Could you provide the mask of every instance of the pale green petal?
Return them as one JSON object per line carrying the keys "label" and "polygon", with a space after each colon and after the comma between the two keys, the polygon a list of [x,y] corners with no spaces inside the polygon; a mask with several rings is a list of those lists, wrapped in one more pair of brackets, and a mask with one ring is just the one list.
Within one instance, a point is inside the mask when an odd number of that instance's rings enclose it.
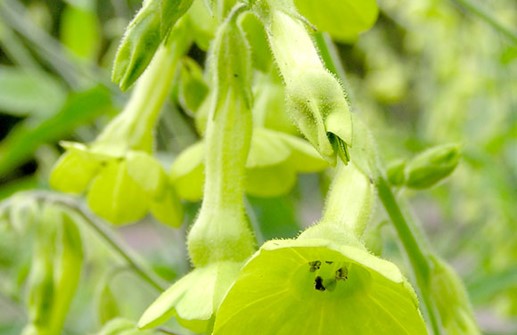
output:
{"label": "pale green petal", "polygon": [[197,201],[201,199],[203,194],[204,174],[204,142],[198,142],[183,151],[176,159],[171,167],[170,176],[180,198],[192,201]]}
{"label": "pale green petal", "polygon": [[282,133],[279,133],[282,139],[289,147],[291,151],[291,155],[289,159],[290,164],[297,172],[308,173],[321,171],[330,166],[328,162],[322,158],[322,157],[310,143],[298,137]]}
{"label": "pale green petal", "polygon": [[183,219],[183,208],[179,198],[174,189],[172,185],[169,185],[164,192],[164,195],[159,199],[151,202],[150,206],[150,210],[153,216],[159,221],[163,223],[173,227],[178,227],[182,225]]}
{"label": "pale green petal", "polygon": [[214,328],[214,335],[241,335],[244,328],[249,335],[288,335],[297,334],[318,335],[339,334],[372,335],[384,334],[391,335],[414,335],[427,334],[425,325],[417,306],[416,295],[394,264],[375,257],[367,252],[353,247],[340,247],[325,240],[316,239],[312,240],[279,240],[267,242],[243,268],[237,280],[226,296],[218,312]]}
{"label": "pale green petal", "polygon": [[141,151],[130,151],[126,157],[127,171],[129,176],[143,188],[147,192],[154,197],[160,197],[164,192],[168,182],[162,167],[158,161],[150,155]]}
{"label": "pale green petal", "polygon": [[55,189],[67,193],[80,194],[86,190],[90,182],[98,172],[101,166],[101,160],[93,154],[87,151],[86,147],[77,143],[76,145],[70,146],[64,154],[63,154],[55,165],[50,176],[50,186]]}
{"label": "pale green petal", "polygon": [[289,148],[283,140],[278,135],[279,133],[262,128],[253,128],[253,135],[250,150],[246,166],[249,169],[260,167],[270,166],[279,164],[285,161],[289,158],[290,154]]}
{"label": "pale green petal", "polygon": [[139,328],[150,328],[160,325],[174,316],[181,325],[195,332],[202,333],[207,331],[212,321],[212,318],[226,292],[237,276],[238,272],[242,265],[240,262],[218,262],[207,266],[195,269],[175,283],[167,290],[159,296],[143,314],[138,323]]}
{"label": "pale green petal", "polygon": [[248,194],[259,197],[270,197],[277,196],[288,193],[296,183],[296,172],[286,161],[282,164],[264,167],[248,168],[246,172],[245,189]]}
{"label": "pale green petal", "polygon": [[149,197],[143,188],[130,177],[127,171],[126,161],[120,160],[115,160],[108,163],[94,180],[88,193],[87,199],[88,205],[93,212],[99,216],[115,224],[120,224],[134,222],[144,217],[147,212],[149,205]]}

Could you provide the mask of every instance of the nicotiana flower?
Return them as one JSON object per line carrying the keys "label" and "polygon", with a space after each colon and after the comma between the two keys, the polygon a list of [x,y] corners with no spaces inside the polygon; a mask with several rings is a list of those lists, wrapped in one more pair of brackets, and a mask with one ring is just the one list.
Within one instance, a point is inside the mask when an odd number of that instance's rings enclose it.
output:
{"label": "nicotiana flower", "polygon": [[[397,266],[368,252],[360,240],[370,213],[373,199],[373,186],[368,178],[350,163],[346,168],[340,167],[328,196],[325,212],[322,220],[305,231],[295,240],[273,240],[265,243],[244,266],[235,282],[226,295],[218,311],[214,327],[214,335],[224,335],[241,334],[244,328],[247,334],[276,335],[305,334],[398,334],[428,334],[419,310],[416,294]],[[286,320],[285,315],[291,316]]]}
{"label": "nicotiana flower", "polygon": [[[329,165],[308,142],[296,136],[264,128],[254,128],[251,143],[250,152],[247,158],[245,188],[247,193],[254,196],[270,197],[284,194],[290,191],[296,182],[296,174],[323,171]],[[171,180],[175,184],[180,197],[192,201],[200,200],[203,195],[204,168],[205,142],[201,141],[182,151],[173,164],[170,172]]]}
{"label": "nicotiana flower", "polygon": [[189,254],[194,268],[190,273],[175,283],[158,297],[143,314],[137,325],[142,328],[148,328],[161,324],[173,316],[182,325],[198,333],[208,333],[212,327],[215,314],[226,292],[235,279],[243,263],[255,251],[255,242],[247,221],[244,208],[244,175],[245,165],[250,146],[252,125],[249,95],[250,66],[248,45],[243,33],[235,20],[240,9],[235,9],[219,28],[212,51],[214,56],[211,58],[217,90],[217,94],[213,99],[207,126],[205,163],[206,167],[206,176],[203,201],[199,214],[188,235],[187,242]]}
{"label": "nicotiana flower", "polygon": [[66,151],[57,163],[50,178],[50,183],[53,188],[65,192],[79,194],[87,192],[88,205],[94,213],[116,224],[128,223],[141,219],[149,210],[159,221],[175,226],[180,225],[182,220],[182,208],[174,188],[167,177],[161,164],[152,157],[153,141],[153,129],[161,109],[169,91],[179,57],[184,53],[189,44],[184,25],[181,21],[175,27],[166,43],[160,47],[147,70],[139,80],[124,111],[111,121],[95,141],[87,145],[76,143],[63,143]]}
{"label": "nicotiana flower", "polygon": [[[276,335],[307,334],[397,334],[427,334],[426,328],[418,308],[417,298],[412,288],[395,265],[372,255],[363,248],[336,243],[329,239],[300,238],[293,240],[275,240],[265,243],[241,271],[238,278],[224,299],[218,312],[214,328],[214,334],[229,335],[242,333],[243,329],[247,329],[247,334]],[[287,320],[284,315],[290,316]]]}
{"label": "nicotiana flower", "polygon": [[179,226],[182,221],[182,207],[174,188],[170,183],[161,164],[149,154],[143,151],[131,150],[123,155],[110,155],[97,152],[94,143],[91,147],[78,143],[62,142],[67,151],[60,159],[54,168],[49,182],[53,188],[68,193],[79,194],[87,192],[88,205],[93,212],[103,218],[115,224],[122,224],[136,221],[144,217],[149,211],[161,222],[174,226]]}

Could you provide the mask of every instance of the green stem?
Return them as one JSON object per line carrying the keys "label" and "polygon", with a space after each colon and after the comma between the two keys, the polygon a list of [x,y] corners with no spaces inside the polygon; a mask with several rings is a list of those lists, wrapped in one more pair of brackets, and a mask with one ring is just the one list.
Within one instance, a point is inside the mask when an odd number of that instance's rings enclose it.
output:
{"label": "green stem", "polygon": [[451,0],[458,4],[462,7],[486,22],[509,39],[515,44],[517,44],[517,32],[512,30],[508,27],[503,24],[491,13],[484,8],[470,0]]}
{"label": "green stem", "polygon": [[353,92],[351,89],[344,67],[343,67],[339,53],[335,45],[328,34],[324,33],[316,33],[314,36],[316,44],[319,50],[322,59],[327,69],[332,73],[340,80],[344,87],[344,89],[347,94],[347,99],[352,106],[354,99]]}
{"label": "green stem", "polygon": [[426,249],[427,242],[422,238],[410,221],[406,219],[388,183],[383,177],[379,177],[377,183],[378,195],[393,224],[408,258],[418,287],[430,321],[433,332],[436,335],[442,334],[439,322],[439,318],[435,309],[429,289],[429,278],[431,271],[431,266],[429,262],[429,253]]}
{"label": "green stem", "polygon": [[[118,254],[141,279],[160,292],[164,291],[167,287],[159,277],[148,269],[142,264],[137,259],[132,253],[113,233],[102,220],[95,216],[84,206],[70,198],[46,191],[30,191],[22,194],[23,196],[32,197],[40,201],[57,203],[74,210],[78,213],[100,238],[104,240],[113,251]],[[0,207],[0,211],[9,205],[9,201],[5,201]]]}

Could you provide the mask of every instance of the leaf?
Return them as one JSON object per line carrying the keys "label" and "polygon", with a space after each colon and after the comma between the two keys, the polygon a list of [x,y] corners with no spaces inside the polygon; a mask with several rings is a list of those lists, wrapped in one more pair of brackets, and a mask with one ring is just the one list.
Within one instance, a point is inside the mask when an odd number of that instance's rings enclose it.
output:
{"label": "leaf", "polygon": [[64,105],[58,113],[36,125],[31,124],[31,120],[27,120],[12,130],[0,145],[0,176],[15,169],[19,165],[23,164],[29,160],[35,151],[41,144],[55,141],[64,137],[79,126],[91,121],[96,117],[113,109],[112,105],[111,96],[107,88],[100,86],[95,87],[81,92],[71,94],[68,98]]}
{"label": "leaf", "polygon": [[322,0],[318,1],[308,0],[295,0],[294,2],[300,13],[321,31],[327,32],[336,40],[347,42],[355,40],[359,34],[371,28],[377,19],[378,13],[378,7],[375,0],[364,0],[360,1],[354,0]]}
{"label": "leaf", "polygon": [[55,78],[48,74],[41,71],[36,71],[32,70],[6,66],[0,66],[0,111],[17,116],[34,116],[39,118],[44,117],[49,117],[56,112],[64,101],[66,96],[66,92],[64,88]]}
{"label": "leaf", "polygon": [[73,5],[67,5],[63,11],[61,22],[61,42],[75,55],[86,60],[95,61],[101,42],[101,33],[97,16],[93,10]]}

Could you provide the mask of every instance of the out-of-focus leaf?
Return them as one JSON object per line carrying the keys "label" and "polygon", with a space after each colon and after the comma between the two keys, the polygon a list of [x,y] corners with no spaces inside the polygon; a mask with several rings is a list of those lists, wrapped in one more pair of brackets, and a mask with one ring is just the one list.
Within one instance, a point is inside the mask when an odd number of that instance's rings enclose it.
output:
{"label": "out-of-focus leaf", "polygon": [[94,11],[74,5],[69,5],[63,10],[61,25],[61,41],[72,53],[81,58],[89,60],[95,60],[101,41],[101,34],[96,13]]}
{"label": "out-of-focus leaf", "polygon": [[0,66],[0,111],[8,114],[19,116],[24,116],[33,115],[39,117],[45,117],[54,113],[64,101],[66,96],[66,91],[55,78],[43,72],[14,67]]}
{"label": "out-of-focus leaf", "polygon": [[62,138],[71,132],[77,127],[92,120],[96,117],[113,109],[110,92],[104,87],[98,86],[87,90],[72,94],[58,113],[36,125],[32,125],[29,119],[11,131],[7,138],[0,145],[0,176],[4,175],[13,169],[29,160],[36,149],[43,143],[52,142]]}
{"label": "out-of-focus leaf", "polygon": [[371,28],[376,20],[378,13],[378,7],[375,0],[364,0],[360,1],[354,0],[321,0],[317,1],[309,0],[294,0],[295,4],[301,14],[305,17],[320,30],[324,32],[328,32],[334,39],[341,41],[350,41],[356,39],[358,34]]}

